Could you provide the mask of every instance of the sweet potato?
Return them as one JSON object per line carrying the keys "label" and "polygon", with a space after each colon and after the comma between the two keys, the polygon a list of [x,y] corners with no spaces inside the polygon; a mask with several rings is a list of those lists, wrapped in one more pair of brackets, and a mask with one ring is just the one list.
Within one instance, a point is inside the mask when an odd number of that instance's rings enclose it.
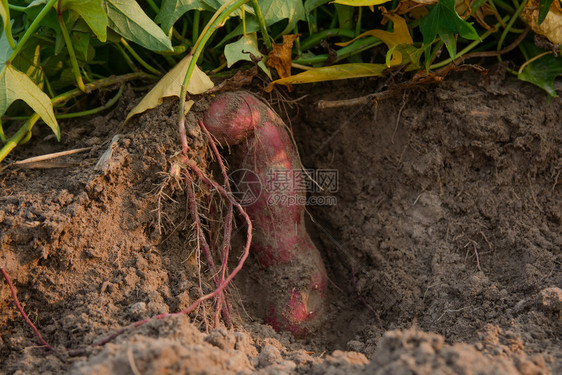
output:
{"label": "sweet potato", "polygon": [[251,249],[260,264],[273,276],[267,278],[270,289],[263,292],[267,300],[267,321],[278,331],[288,331],[298,336],[306,335],[319,317],[326,291],[327,276],[321,255],[305,229],[304,210],[305,193],[291,186],[289,190],[282,191],[283,199],[273,196],[280,193],[267,188],[266,181],[287,170],[299,170],[301,166],[298,156],[293,146],[285,125],[278,115],[273,112],[269,106],[251,94],[243,92],[221,94],[212,101],[203,119],[205,126],[221,144],[233,146],[234,159],[232,169],[247,169],[253,171],[261,184],[255,184],[247,180],[247,188],[255,189],[254,193],[260,196],[255,202],[246,206],[246,210],[253,223],[255,230]]}

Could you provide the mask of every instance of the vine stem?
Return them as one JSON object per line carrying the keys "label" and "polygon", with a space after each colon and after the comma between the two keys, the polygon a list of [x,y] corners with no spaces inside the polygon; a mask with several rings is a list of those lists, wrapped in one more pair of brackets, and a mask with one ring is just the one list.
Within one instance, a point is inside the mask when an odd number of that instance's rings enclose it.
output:
{"label": "vine stem", "polygon": [[527,2],[523,1],[516,10],[514,14],[511,17],[511,18],[503,31],[498,43],[497,50],[501,50],[502,45],[508,33],[516,20],[519,16]]}
{"label": "vine stem", "polygon": [[8,2],[8,5],[9,9],[14,10],[20,12],[25,12],[27,9],[27,7],[14,5],[15,4],[9,4]]}
{"label": "vine stem", "polygon": [[131,55],[145,68],[153,74],[158,75],[156,76],[161,76],[162,74],[159,70],[153,67],[144,60],[129,44],[124,38],[121,38],[120,42]]}
{"label": "vine stem", "polygon": [[356,36],[354,31],[345,29],[327,29],[329,30],[324,30],[310,36],[305,40],[301,44],[301,49],[305,51],[308,50],[317,45],[324,39],[337,36],[342,36],[350,38],[354,38]]}
{"label": "vine stem", "polygon": [[24,35],[19,41],[9,58],[7,59],[6,64],[11,63],[21,50],[27,41],[33,34],[38,27],[39,27],[40,23],[54,5],[58,0],[49,0],[47,4],[43,8],[35,18],[32,23],[27,30]]}
{"label": "vine stem", "polygon": [[[366,37],[366,38],[358,40],[349,45],[336,51],[337,58],[336,56],[335,63],[342,60],[353,55],[372,48],[381,44],[383,44],[381,40],[375,37]],[[304,58],[293,60],[293,63],[304,65],[310,65],[323,62],[329,59],[329,54],[323,54],[308,58]]]}
{"label": "vine stem", "polygon": [[[219,28],[234,10],[248,2],[249,0],[232,0],[224,4],[218,9],[206,25],[195,43],[191,53],[191,57],[182,86],[179,101],[178,126],[179,126],[180,137],[182,137],[185,132],[184,108],[188,85],[198,60],[206,43],[214,31]],[[187,148],[182,139],[182,147],[185,155]]]}
{"label": "vine stem", "polygon": [[74,48],[69,34],[61,12],[59,10],[58,15],[58,19],[62,34],[67,48],[72,69],[77,85],[82,92],[87,92],[80,71]]}
{"label": "vine stem", "polygon": [[98,113],[107,109],[111,107],[116,104],[121,97],[123,92],[123,85],[122,85],[116,95],[108,101],[103,105],[92,109],[76,112],[57,115],[55,117],[60,120],[61,119],[67,119],[80,117],[92,115]]}
{"label": "vine stem", "polygon": [[254,10],[258,19],[258,24],[264,40],[264,42],[268,51],[272,49],[272,43],[267,30],[267,27],[257,0],[251,0]]}
{"label": "vine stem", "polygon": [[195,9],[193,17],[192,34],[192,41],[195,45],[199,37],[199,31],[200,15],[200,11]]}
{"label": "vine stem", "polygon": [[524,68],[532,62],[546,55],[554,53],[551,51],[546,51],[528,60],[523,64],[521,66],[517,73],[519,76],[523,72]]}

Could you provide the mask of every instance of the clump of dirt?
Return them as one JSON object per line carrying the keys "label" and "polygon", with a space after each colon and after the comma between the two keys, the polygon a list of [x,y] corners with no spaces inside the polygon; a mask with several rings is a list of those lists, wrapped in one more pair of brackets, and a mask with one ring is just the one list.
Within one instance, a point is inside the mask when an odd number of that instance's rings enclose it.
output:
{"label": "clump of dirt", "polygon": [[[138,99],[130,90],[117,108],[104,116],[63,124],[63,142],[55,143],[45,128],[37,127],[30,146],[20,146],[12,156],[18,158],[87,146],[89,151],[50,162],[5,170],[0,177],[0,264],[13,279],[21,304],[57,353],[38,348],[36,338],[18,314],[5,281],[0,288],[0,372],[21,374],[34,372],[83,374],[192,373],[420,373],[546,374],[562,372],[562,251],[562,198],[559,178],[562,167],[562,101],[556,98],[549,101],[533,87],[514,82],[491,88],[467,75],[434,87],[411,90],[373,105],[319,111],[315,106],[317,99],[332,100],[372,93],[377,82],[369,79],[353,87],[340,83],[320,85],[309,91],[298,87],[293,96],[309,95],[287,112],[305,166],[320,171],[338,171],[337,190],[313,195],[309,227],[326,261],[332,283],[324,326],[302,341],[276,332],[252,317],[252,304],[259,302],[243,293],[258,264],[251,258],[231,292],[235,327],[210,329],[206,317],[214,306],[207,304],[190,316],[160,318],[128,331],[100,347],[88,345],[138,320],[159,314],[182,310],[203,293],[214,289],[205,270],[200,270],[186,200],[181,185],[170,183],[158,197],[173,155],[180,150],[175,122],[177,105],[171,101],[123,126],[122,121]],[[193,159],[204,165],[210,155],[194,121],[206,105],[202,102],[193,108],[188,120]],[[200,186],[202,202],[211,203],[209,190]]]}

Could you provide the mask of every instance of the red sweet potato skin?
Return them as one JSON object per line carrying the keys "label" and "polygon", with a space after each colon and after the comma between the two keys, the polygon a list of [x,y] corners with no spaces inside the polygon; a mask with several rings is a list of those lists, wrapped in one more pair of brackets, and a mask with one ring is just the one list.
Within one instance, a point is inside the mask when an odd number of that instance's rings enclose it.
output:
{"label": "red sweet potato skin", "polygon": [[282,174],[288,170],[300,170],[301,165],[285,125],[278,115],[266,104],[253,95],[246,92],[220,94],[211,104],[203,120],[208,130],[224,145],[235,146],[232,169],[247,169],[254,172],[262,184],[248,184],[248,188],[256,189],[255,194],[259,194],[259,198],[252,204],[246,206],[246,210],[251,219],[255,229],[253,236],[252,250],[261,266],[276,274],[276,278],[268,278],[272,283],[270,293],[267,321],[278,331],[289,331],[298,336],[306,335],[320,315],[327,285],[327,277],[323,261],[319,252],[306,230],[304,222],[304,206],[296,203],[304,202],[306,193],[302,191],[290,190],[283,190],[284,199],[273,196],[281,192],[269,190],[266,182],[276,178],[276,174]]}
{"label": "red sweet potato skin", "polygon": [[211,103],[204,117],[203,121],[207,129],[218,141],[221,145],[235,145],[246,139],[251,135],[258,124],[262,121],[261,114],[253,109],[256,106],[263,104],[257,98],[252,95],[245,95],[241,96],[234,92],[229,92],[216,97]]}

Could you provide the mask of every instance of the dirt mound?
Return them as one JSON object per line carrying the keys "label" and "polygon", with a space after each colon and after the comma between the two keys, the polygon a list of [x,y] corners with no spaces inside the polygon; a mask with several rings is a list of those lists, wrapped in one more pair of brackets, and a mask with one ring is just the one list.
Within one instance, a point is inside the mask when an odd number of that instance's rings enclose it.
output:
{"label": "dirt mound", "polygon": [[[243,294],[258,264],[250,259],[232,291],[235,328],[210,330],[205,319],[213,305],[209,304],[192,315],[153,320],[95,348],[87,345],[140,319],[185,308],[201,294],[214,289],[210,283],[200,285],[198,265],[185,195],[180,186],[168,185],[159,207],[158,193],[172,157],[178,150],[174,102],[170,102],[122,127],[122,120],[138,98],[130,91],[116,109],[104,116],[64,123],[62,143],[56,143],[44,128],[37,127],[30,147],[20,146],[13,156],[19,158],[87,146],[90,150],[58,160],[4,170],[0,176],[0,263],[13,280],[23,307],[57,353],[44,352],[13,306],[10,291],[4,281],[0,290],[0,372],[97,374],[138,373],[376,373],[440,373],[529,374],[562,372],[562,271],[562,196],[559,178],[562,167],[562,100],[547,98],[532,87],[514,82],[493,89],[470,81],[474,76],[463,76],[435,87],[409,91],[374,105],[318,111],[314,102],[373,93],[376,81],[365,80],[353,88],[340,84],[319,86],[311,91],[296,90],[294,97],[309,95],[288,111],[304,165],[317,171],[338,171],[336,190],[312,194],[309,226],[326,262],[331,282],[328,311],[322,329],[301,340],[279,334],[254,319],[256,298]],[[192,132],[192,156],[203,162],[208,158],[202,140]],[[192,124],[204,104],[194,107],[188,122]],[[72,357],[62,348],[81,351]]]}

